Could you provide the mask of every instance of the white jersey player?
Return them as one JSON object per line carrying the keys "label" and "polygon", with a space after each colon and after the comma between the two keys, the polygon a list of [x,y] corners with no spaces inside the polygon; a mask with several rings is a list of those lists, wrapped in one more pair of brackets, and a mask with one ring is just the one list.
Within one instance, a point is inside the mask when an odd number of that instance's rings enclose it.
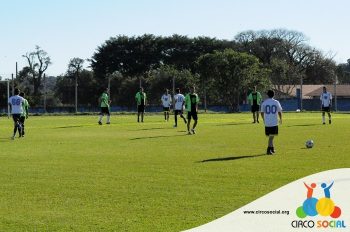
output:
{"label": "white jersey player", "polygon": [[9,103],[10,108],[14,123],[14,132],[12,137],[10,138],[14,139],[17,131],[17,129],[19,133],[19,137],[22,137],[22,130],[20,120],[21,115],[23,112],[23,108],[22,106],[25,100],[20,96],[19,95],[20,92],[19,89],[15,89],[14,93],[15,95],[10,97],[8,100],[8,105]]}
{"label": "white jersey player", "polygon": [[185,102],[185,96],[180,93],[180,89],[178,87],[176,90],[176,95],[174,96],[175,106],[174,110],[175,118],[175,123],[174,127],[177,127],[177,115],[181,115],[180,116],[184,121],[186,125],[188,123],[183,115],[184,106]]}
{"label": "white jersey player", "polygon": [[280,123],[282,123],[282,108],[279,102],[273,98],[274,96],[274,91],[270,90],[267,93],[267,94],[269,98],[264,101],[261,106],[261,115],[264,121],[265,127],[265,133],[269,138],[268,142],[267,153],[268,155],[272,155],[275,151],[273,141],[275,135],[278,135],[278,116],[280,120]]}
{"label": "white jersey player", "polygon": [[332,95],[329,91],[328,93],[327,90],[325,86],[323,88],[323,92],[320,97],[321,102],[322,120],[323,124],[325,124],[325,113],[327,112],[329,120],[329,124],[331,124],[331,113],[330,113],[332,102]]}
{"label": "white jersey player", "polygon": [[163,107],[165,121],[169,121],[169,113],[172,102],[172,98],[170,94],[169,93],[168,89],[165,89],[165,93],[162,95],[161,99]]}

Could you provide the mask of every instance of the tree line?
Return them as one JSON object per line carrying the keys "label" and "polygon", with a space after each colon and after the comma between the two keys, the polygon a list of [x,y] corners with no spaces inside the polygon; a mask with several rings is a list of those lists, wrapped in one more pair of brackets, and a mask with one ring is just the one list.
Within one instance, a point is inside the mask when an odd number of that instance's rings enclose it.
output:
{"label": "tree line", "polygon": [[[243,102],[248,92],[256,85],[261,92],[271,87],[278,90],[282,85],[316,84],[349,83],[350,77],[350,60],[344,64],[336,64],[333,59],[332,54],[325,53],[309,45],[307,37],[301,32],[279,29],[275,30],[245,31],[238,34],[231,40],[223,40],[207,37],[199,37],[191,38],[183,35],[159,36],[148,34],[137,36],[118,35],[107,40],[100,46],[96,50],[90,59],[86,60],[76,57],[71,59],[64,74],[56,77],[46,77],[45,73],[51,64],[51,58],[44,50],[37,46],[34,51],[22,55],[28,65],[19,72],[15,80],[16,86],[25,91],[32,106],[43,106],[43,94],[48,106],[56,107],[63,106],[73,106],[75,102],[75,91],[76,85],[78,90],[78,106],[93,107],[98,106],[98,98],[104,88],[110,85],[112,105],[134,107],[134,96],[140,85],[144,87],[148,96],[150,104],[159,104],[159,100],[165,88],[172,89],[179,86],[185,93],[191,85],[196,85],[203,104],[214,105],[227,105],[233,111],[238,110],[238,105]],[[85,61],[89,64],[89,69],[83,69]]]}

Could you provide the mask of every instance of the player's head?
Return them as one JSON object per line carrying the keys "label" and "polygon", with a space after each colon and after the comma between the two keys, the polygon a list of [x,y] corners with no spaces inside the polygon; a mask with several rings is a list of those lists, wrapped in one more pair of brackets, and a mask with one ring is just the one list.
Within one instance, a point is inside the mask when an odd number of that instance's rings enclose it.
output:
{"label": "player's head", "polygon": [[139,90],[141,93],[144,91],[143,87],[140,87]]}
{"label": "player's head", "polygon": [[24,98],[25,97],[25,93],[24,92],[20,92],[20,94],[19,95]]}
{"label": "player's head", "polygon": [[166,87],[165,89],[165,93],[168,94],[169,91]]}
{"label": "player's head", "polygon": [[191,94],[192,93],[195,93],[196,91],[196,87],[194,86],[193,85],[190,89]]}
{"label": "player's head", "polygon": [[274,91],[272,90],[268,90],[267,94],[269,98],[273,98],[274,96]]}
{"label": "player's head", "polygon": [[110,92],[109,91],[109,88],[107,88],[103,91],[106,93]]}
{"label": "player's head", "polygon": [[311,186],[311,188],[315,188],[316,187],[316,183],[312,183]]}
{"label": "player's head", "polygon": [[253,91],[255,93],[257,88],[258,87],[254,86]]}
{"label": "player's head", "polygon": [[180,92],[180,88],[176,88],[176,93],[179,94]]}
{"label": "player's head", "polygon": [[324,93],[327,92],[327,89],[324,85],[323,87],[323,91]]}
{"label": "player's head", "polygon": [[321,186],[322,188],[326,188],[327,187],[326,183],[322,183]]}
{"label": "player's head", "polygon": [[19,95],[20,91],[17,87],[14,91],[15,96],[16,95]]}

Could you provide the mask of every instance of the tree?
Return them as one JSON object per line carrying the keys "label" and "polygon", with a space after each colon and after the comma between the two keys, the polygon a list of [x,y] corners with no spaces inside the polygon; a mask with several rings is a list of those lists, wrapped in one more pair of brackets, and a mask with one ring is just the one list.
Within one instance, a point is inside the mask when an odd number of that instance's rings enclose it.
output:
{"label": "tree", "polygon": [[336,69],[336,74],[338,77],[338,82],[342,84],[349,84],[350,82],[350,59],[348,59],[346,63],[339,64]]}
{"label": "tree", "polygon": [[213,79],[212,86],[216,94],[221,97],[222,102],[230,106],[230,110],[237,111],[240,102],[240,98],[242,94],[246,93],[247,89],[257,85],[265,87],[269,84],[268,79],[268,70],[261,67],[261,65],[256,57],[245,53],[236,52],[231,49],[227,49],[221,53],[217,51],[212,54],[207,54],[199,58],[198,63],[198,67],[200,71],[200,75],[210,76]]}
{"label": "tree", "polygon": [[27,60],[28,64],[27,69],[29,75],[27,76],[30,81],[33,85],[33,100],[35,104],[39,104],[41,95],[40,89],[42,82],[43,77],[45,72],[50,64],[51,64],[51,60],[47,53],[42,49],[38,46],[36,46],[35,51],[26,54],[22,56]]}
{"label": "tree", "polygon": [[[98,106],[98,98],[101,90],[97,84],[96,80],[93,75],[93,72],[85,69],[82,69],[79,74],[78,78],[79,88],[78,96],[80,105],[91,106]],[[67,74],[57,77],[55,88],[55,95],[60,101],[64,106],[73,106],[74,104],[75,90],[74,85],[75,81],[74,76],[68,75],[68,71]]]}
{"label": "tree", "polygon": [[[148,87],[147,91],[149,92],[148,97],[149,101],[155,104],[159,104],[160,98],[164,92],[166,88],[170,90],[169,92],[175,94],[173,92],[173,88],[180,88],[182,92],[188,91],[191,86],[198,84],[198,77],[190,72],[190,71],[186,69],[180,70],[177,69],[173,66],[169,66],[165,65],[155,69],[151,70],[147,79]],[[173,80],[175,85],[173,87]]]}

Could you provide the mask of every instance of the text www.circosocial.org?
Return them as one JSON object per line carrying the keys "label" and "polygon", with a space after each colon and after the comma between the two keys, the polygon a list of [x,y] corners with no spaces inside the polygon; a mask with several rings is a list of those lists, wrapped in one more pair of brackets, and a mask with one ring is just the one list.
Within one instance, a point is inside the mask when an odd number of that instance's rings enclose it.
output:
{"label": "text www.circosocial.org", "polygon": [[243,211],[244,214],[253,214],[257,215],[266,214],[274,214],[289,215],[289,211],[287,210],[251,210],[247,211]]}

